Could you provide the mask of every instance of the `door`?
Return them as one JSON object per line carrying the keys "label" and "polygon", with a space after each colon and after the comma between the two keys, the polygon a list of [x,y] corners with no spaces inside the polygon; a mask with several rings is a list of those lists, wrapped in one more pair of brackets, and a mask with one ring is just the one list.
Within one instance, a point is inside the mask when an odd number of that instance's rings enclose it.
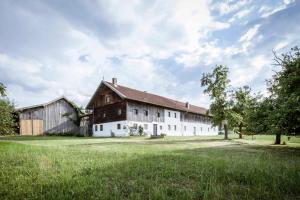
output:
{"label": "door", "polygon": [[157,124],[153,124],[153,135],[155,135],[156,137],[157,133]]}
{"label": "door", "polygon": [[43,135],[43,120],[20,120],[20,135]]}

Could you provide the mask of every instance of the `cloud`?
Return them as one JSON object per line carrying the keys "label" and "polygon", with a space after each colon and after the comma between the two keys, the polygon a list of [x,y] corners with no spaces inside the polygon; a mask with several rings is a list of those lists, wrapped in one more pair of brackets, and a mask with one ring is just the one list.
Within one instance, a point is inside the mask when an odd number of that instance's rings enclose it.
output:
{"label": "cloud", "polygon": [[133,0],[130,4],[118,0],[106,1],[84,1],[76,0],[71,2],[51,1],[0,1],[0,71],[0,80],[5,83],[8,87],[10,97],[16,100],[20,106],[24,106],[47,101],[61,95],[65,95],[84,107],[103,77],[107,80],[117,76],[120,84],[170,97],[203,105],[209,105],[209,99],[202,94],[203,90],[198,83],[202,73],[210,71],[217,64],[223,64],[229,66],[233,74],[232,79],[235,86],[242,84],[252,84],[261,89],[264,79],[272,73],[268,67],[268,61],[272,60],[272,49],[283,51],[293,44],[299,43],[299,28],[295,25],[300,18],[299,13],[299,3],[291,1],[262,2],[256,3],[249,1],[186,1],[182,0],[150,1]]}
{"label": "cloud", "polygon": [[246,42],[252,40],[257,33],[260,26],[261,25],[256,24],[258,25],[256,25],[248,30],[245,34],[240,37],[239,42]]}

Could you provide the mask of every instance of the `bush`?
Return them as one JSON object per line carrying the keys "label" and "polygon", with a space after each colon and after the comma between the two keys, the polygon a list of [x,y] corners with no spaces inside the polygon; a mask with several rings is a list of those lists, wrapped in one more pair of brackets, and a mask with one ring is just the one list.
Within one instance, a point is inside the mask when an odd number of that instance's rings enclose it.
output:
{"label": "bush", "polygon": [[16,130],[16,124],[14,114],[14,106],[12,102],[10,102],[8,98],[0,98],[0,135],[5,135],[14,134]]}
{"label": "bush", "polygon": [[138,132],[139,136],[145,135],[144,134],[144,128],[140,125],[138,128]]}
{"label": "bush", "polygon": [[47,136],[72,136],[81,137],[85,137],[79,133],[69,132],[65,132],[63,133],[46,133]]}

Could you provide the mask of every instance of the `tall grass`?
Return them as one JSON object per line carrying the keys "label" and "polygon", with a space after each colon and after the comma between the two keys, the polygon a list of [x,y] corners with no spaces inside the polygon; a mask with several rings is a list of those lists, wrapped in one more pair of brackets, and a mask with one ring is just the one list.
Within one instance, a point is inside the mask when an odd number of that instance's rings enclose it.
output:
{"label": "tall grass", "polygon": [[[35,136],[34,143],[28,138],[20,143],[20,138],[17,142],[11,141],[0,141],[0,199],[293,199],[300,198],[300,148],[261,146],[241,144],[231,141],[222,143],[217,139],[183,139],[147,140],[143,138],[133,139],[81,139],[65,138],[52,140],[44,137],[39,140]],[[40,145],[36,142],[40,140]]]}

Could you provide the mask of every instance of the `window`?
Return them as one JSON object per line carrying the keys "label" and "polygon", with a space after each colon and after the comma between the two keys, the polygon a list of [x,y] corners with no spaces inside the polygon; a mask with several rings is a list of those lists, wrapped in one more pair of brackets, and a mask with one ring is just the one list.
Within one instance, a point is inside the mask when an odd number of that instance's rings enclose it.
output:
{"label": "window", "polygon": [[148,110],[144,110],[144,115],[147,116],[148,116]]}
{"label": "window", "polygon": [[135,122],[133,125],[133,126],[136,130],[138,125],[136,123]]}
{"label": "window", "polygon": [[171,117],[171,112],[168,112],[168,117]]}
{"label": "window", "polygon": [[171,125],[168,125],[168,129],[170,132],[171,128]]}
{"label": "window", "polygon": [[133,109],[133,113],[136,115],[138,115],[138,109]]}
{"label": "window", "polygon": [[105,103],[110,103],[110,97],[109,96],[105,96]]}
{"label": "window", "polygon": [[177,113],[174,113],[174,118],[178,117],[177,116]]}
{"label": "window", "polygon": [[184,126],[184,131],[186,131],[186,126]]}
{"label": "window", "polygon": [[148,128],[148,124],[144,124],[144,129],[147,130]]}
{"label": "window", "polygon": [[122,114],[122,110],[120,109],[118,109],[118,115],[121,115]]}
{"label": "window", "polygon": [[117,124],[117,128],[118,130],[121,129],[121,124]]}
{"label": "window", "polygon": [[106,117],[106,113],[104,111],[103,116],[104,119]]}
{"label": "window", "polygon": [[157,112],[157,117],[160,118],[160,112]]}
{"label": "window", "polygon": [[100,131],[103,131],[103,125],[100,125]]}
{"label": "window", "polygon": [[94,128],[96,132],[97,130],[98,132],[98,126],[96,124]]}
{"label": "window", "polygon": [[174,126],[174,130],[176,131],[176,127],[177,128],[175,124]]}
{"label": "window", "polygon": [[164,129],[163,128],[162,124],[160,127],[160,130]]}
{"label": "window", "polygon": [[208,133],[210,131],[209,127],[208,129]]}
{"label": "window", "polygon": [[196,127],[193,127],[194,130],[193,131],[194,134],[196,134]]}
{"label": "window", "polygon": [[202,127],[200,127],[200,131],[202,132]]}

